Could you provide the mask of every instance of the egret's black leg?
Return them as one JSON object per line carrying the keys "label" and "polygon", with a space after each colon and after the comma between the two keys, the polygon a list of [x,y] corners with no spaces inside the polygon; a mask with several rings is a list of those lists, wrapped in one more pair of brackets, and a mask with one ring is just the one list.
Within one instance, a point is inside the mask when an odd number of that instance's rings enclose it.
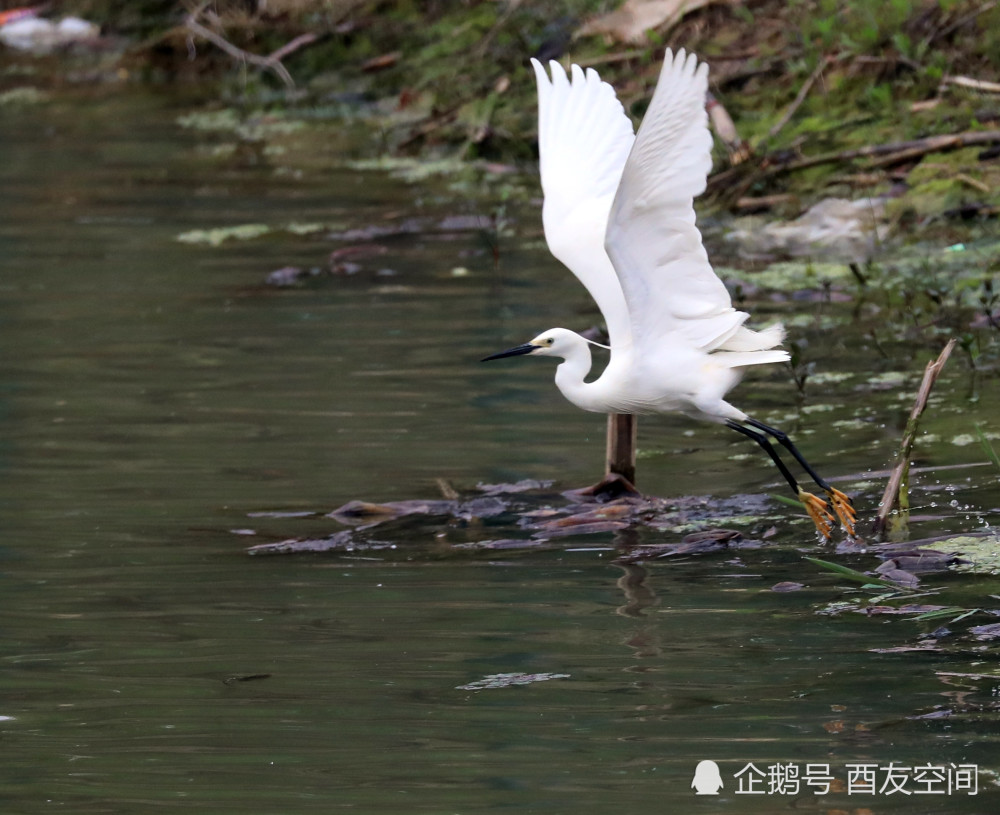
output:
{"label": "egret's black leg", "polygon": [[746,418],[746,423],[766,433],[772,437],[791,454],[815,483],[827,492],[833,488],[815,471],[790,439],[787,434],[782,431],[751,418]]}
{"label": "egret's black leg", "polygon": [[771,436],[792,455],[814,482],[827,493],[834,510],[849,536],[853,536],[856,513],[848,496],[841,491],[833,487],[815,471],[790,439],[784,432],[751,418],[746,418],[746,423]]}
{"label": "egret's black leg", "polygon": [[795,478],[773,448],[766,436],[739,423],[732,420],[727,420],[726,425],[737,432],[755,441],[773,461],[791,488],[795,495],[799,494],[800,488]]}
{"label": "egret's black leg", "polygon": [[827,503],[816,496],[803,490],[775,450],[765,434],[733,420],[727,420],[726,425],[737,432],[755,441],[773,461],[789,485],[796,496],[802,503],[820,533],[828,540],[830,540],[833,517],[829,512]]}

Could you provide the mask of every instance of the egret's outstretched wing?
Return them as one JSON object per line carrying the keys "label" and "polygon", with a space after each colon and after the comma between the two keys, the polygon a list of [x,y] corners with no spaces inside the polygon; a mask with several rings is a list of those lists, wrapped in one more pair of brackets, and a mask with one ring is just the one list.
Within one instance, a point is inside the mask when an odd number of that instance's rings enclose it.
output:
{"label": "egret's outstretched wing", "polygon": [[695,222],[693,198],[704,191],[711,166],[712,139],[708,129],[705,103],[707,88],[707,65],[681,50],[674,56],[668,49],[656,89],[625,166],[607,225],[606,248],[620,279],[631,318],[633,338],[637,348],[662,349],[664,334],[680,336],[699,349],[714,350],[735,334],[748,315],[733,309],[728,291],[712,269]]}
{"label": "egret's outstretched wing", "polygon": [[613,348],[629,345],[631,337],[628,312],[620,283],[604,247],[604,238],[612,202],[634,139],[633,126],[611,86],[601,80],[593,69],[584,70],[573,64],[569,78],[557,61],[550,62],[551,80],[539,61],[531,59],[538,85],[540,174],[544,194],[543,221],[546,239],[551,252],[580,279],[600,308],[607,325]]}

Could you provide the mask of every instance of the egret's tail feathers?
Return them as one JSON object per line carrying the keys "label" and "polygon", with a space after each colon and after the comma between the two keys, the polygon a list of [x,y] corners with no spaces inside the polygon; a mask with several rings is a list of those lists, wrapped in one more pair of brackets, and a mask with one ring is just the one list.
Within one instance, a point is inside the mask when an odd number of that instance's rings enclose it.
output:
{"label": "egret's tail feathers", "polygon": [[734,368],[787,361],[791,358],[789,352],[782,350],[758,350],[756,351],[720,351],[712,354],[712,359],[719,362],[727,367]]}
{"label": "egret's tail feathers", "polygon": [[[781,344],[785,336],[785,331],[783,325],[778,323],[756,332],[741,325],[735,333],[720,346],[719,351],[736,352],[750,352],[767,350]],[[788,359],[787,352],[777,352],[784,355],[781,359]],[[775,360],[761,360],[766,362]]]}

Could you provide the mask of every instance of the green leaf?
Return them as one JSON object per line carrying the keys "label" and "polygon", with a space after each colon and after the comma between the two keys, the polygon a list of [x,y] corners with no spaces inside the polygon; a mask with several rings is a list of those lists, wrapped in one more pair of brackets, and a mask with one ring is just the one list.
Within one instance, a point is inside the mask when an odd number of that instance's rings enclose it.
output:
{"label": "green leaf", "polygon": [[827,570],[832,571],[842,576],[869,587],[891,588],[897,591],[911,591],[904,586],[879,578],[874,578],[869,575],[839,564],[811,557],[805,557],[806,560]]}

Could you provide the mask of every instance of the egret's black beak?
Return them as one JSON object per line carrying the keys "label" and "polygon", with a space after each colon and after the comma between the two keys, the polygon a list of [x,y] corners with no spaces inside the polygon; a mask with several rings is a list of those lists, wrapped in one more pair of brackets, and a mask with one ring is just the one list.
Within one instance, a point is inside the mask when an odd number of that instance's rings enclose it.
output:
{"label": "egret's black beak", "polygon": [[508,357],[529,354],[539,347],[530,343],[526,343],[491,355],[484,358],[480,361],[488,361]]}

